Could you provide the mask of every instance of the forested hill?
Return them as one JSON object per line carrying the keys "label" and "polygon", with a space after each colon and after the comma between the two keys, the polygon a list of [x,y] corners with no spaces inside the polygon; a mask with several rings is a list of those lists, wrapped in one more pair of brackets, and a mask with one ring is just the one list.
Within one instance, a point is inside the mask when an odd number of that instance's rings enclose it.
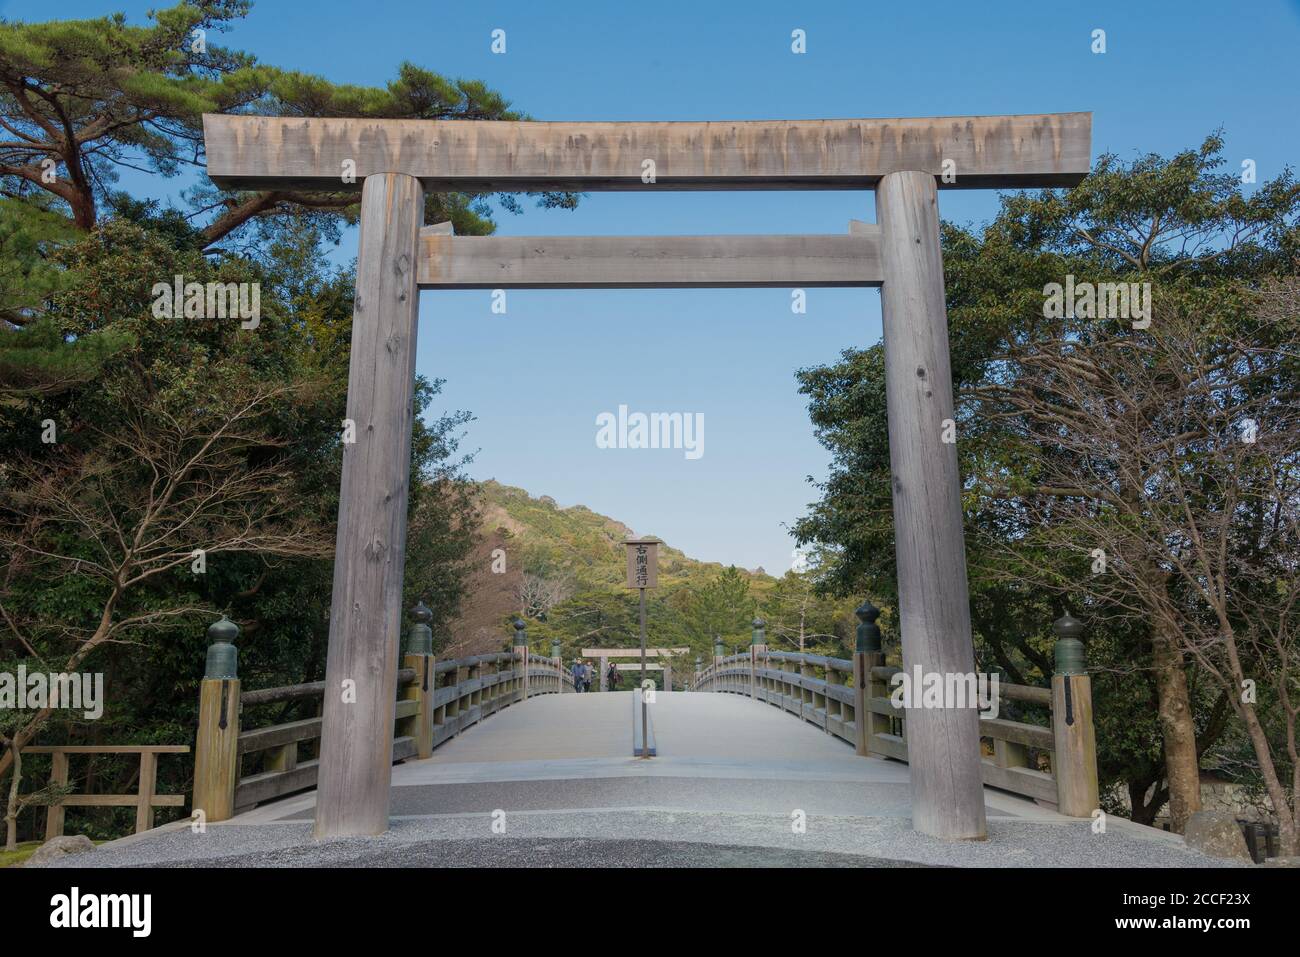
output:
{"label": "forested hill", "polygon": [[[625,579],[625,550],[622,543],[629,537],[653,534],[652,530],[639,531],[581,505],[561,507],[549,496],[532,497],[527,491],[490,480],[480,485],[483,496],[483,528],[489,531],[504,529],[510,536],[512,556],[531,572],[545,574],[564,567],[584,585],[621,585]],[[659,548],[659,571],[661,588],[698,580],[702,575],[720,573],[725,565],[695,560],[666,542]],[[756,572],[740,571],[754,581],[771,581],[760,567]]]}
{"label": "forested hill", "polygon": [[[552,639],[559,638],[566,661],[577,655],[580,648],[632,646],[638,642],[637,593],[625,586],[625,538],[655,533],[653,529],[635,529],[581,505],[561,507],[551,498],[489,480],[480,484],[483,535],[474,559],[461,619],[452,629],[447,650],[460,654],[497,650],[509,641],[509,619],[516,614],[525,617],[533,650],[549,654]],[[714,634],[721,636],[730,648],[750,641],[750,620],[758,613],[772,620],[774,645],[797,649],[799,632],[833,636],[809,643],[825,648],[852,634],[851,603],[813,598],[807,579],[791,573],[778,580],[759,568],[752,571],[693,559],[667,542],[660,547],[659,586],[648,595],[649,642],[655,646],[686,646],[707,659]]]}

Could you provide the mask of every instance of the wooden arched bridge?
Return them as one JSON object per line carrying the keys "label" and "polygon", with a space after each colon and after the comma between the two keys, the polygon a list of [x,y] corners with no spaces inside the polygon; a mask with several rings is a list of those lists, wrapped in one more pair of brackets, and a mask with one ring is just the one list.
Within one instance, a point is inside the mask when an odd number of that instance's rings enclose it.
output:
{"label": "wooden arched bridge", "polygon": [[[424,609],[417,609],[397,678],[388,830],[384,835],[322,840],[313,837],[323,683],[243,691],[236,666],[235,625],[224,620],[214,625],[202,691],[191,818],[117,842],[78,864],[341,865],[700,865],[899,866],[904,865],[1185,866],[1217,863],[1185,848],[1181,839],[1097,811],[1087,676],[1057,674],[1050,689],[999,683],[1003,716],[981,720],[988,840],[953,842],[918,833],[912,826],[913,773],[907,762],[907,713],[889,701],[895,670],[884,665],[870,607],[863,605],[857,650],[851,660],[768,650],[759,620],[748,652],[698,664],[684,690],[656,691],[650,705],[652,758],[638,757],[641,690],[577,694],[560,658],[533,653],[520,621],[511,651],[440,661],[432,654]],[[1075,640],[1075,621],[1057,623],[1064,643]]]}

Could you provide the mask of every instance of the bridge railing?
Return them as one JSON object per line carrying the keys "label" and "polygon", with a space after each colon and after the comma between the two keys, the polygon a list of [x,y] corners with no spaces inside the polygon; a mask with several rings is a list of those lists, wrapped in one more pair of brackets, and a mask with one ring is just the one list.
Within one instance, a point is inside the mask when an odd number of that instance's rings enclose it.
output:
{"label": "bridge railing", "polygon": [[[241,692],[233,644],[239,629],[225,618],[211,627],[207,671],[201,686],[193,806],[209,822],[222,821],[265,802],[316,786],[325,685],[323,681]],[[525,645],[516,645],[512,651],[438,661],[431,652],[431,640],[420,644],[421,634],[417,623],[397,677],[397,699],[394,706],[393,762],[430,757],[436,747],[482,720],[531,696],[574,691],[572,679],[557,660],[533,655]],[[265,724],[245,718],[246,709],[256,714],[277,704],[284,711],[311,712],[308,716]]]}
{"label": "bridge railing", "polygon": [[[876,650],[856,651],[853,661],[808,654],[769,651],[757,645],[747,654],[719,656],[699,673],[690,690],[745,695],[800,717],[854,746],[858,754],[908,761],[906,710],[894,704],[891,695],[894,676],[902,673],[901,669],[884,665],[884,654]],[[1062,668],[1061,645],[1077,644],[1078,623],[1068,616],[1058,623],[1058,667],[1050,688],[998,681],[999,714],[1003,703],[1014,702],[1044,715],[1045,724],[996,717],[980,719],[981,746],[990,752],[981,763],[984,784],[1026,796],[1068,815],[1087,818],[1099,806],[1090,680],[1081,667],[1081,651],[1067,647],[1068,667]]]}

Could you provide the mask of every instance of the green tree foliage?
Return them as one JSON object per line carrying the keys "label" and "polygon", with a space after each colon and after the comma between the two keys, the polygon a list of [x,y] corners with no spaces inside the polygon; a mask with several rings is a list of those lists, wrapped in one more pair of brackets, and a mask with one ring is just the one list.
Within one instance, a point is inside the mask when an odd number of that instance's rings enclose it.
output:
{"label": "green tree foliage", "polygon": [[53,251],[60,245],[76,238],[77,234],[64,217],[47,209],[48,203],[0,198],[0,323],[19,327],[39,316],[47,300],[72,281],[67,272],[52,261]]}
{"label": "green tree foliage", "polygon": [[717,636],[729,643],[744,638],[747,645],[751,628],[751,622],[757,610],[757,601],[751,592],[750,581],[734,566],[729,566],[714,577],[686,593],[680,603],[687,633],[693,640],[692,647],[708,647]]}
{"label": "green tree foliage", "polygon": [[70,342],[61,335],[55,321],[51,319],[40,319],[20,332],[0,330],[0,402],[35,393],[55,393],[92,380],[99,373],[107,359],[129,348],[132,342],[129,334],[100,331],[88,334],[84,338]]}
{"label": "green tree foliage", "polygon": [[[73,283],[52,297],[44,320],[60,338],[80,345],[102,335],[130,345],[104,359],[94,381],[72,383],[58,392],[24,391],[0,407],[0,620],[0,670],[23,660],[31,667],[105,672],[109,699],[105,718],[88,724],[60,710],[19,731],[21,740],[39,732],[58,742],[183,742],[191,735],[207,625],[221,611],[240,623],[241,673],[252,687],[318,680],[323,674],[330,596],[352,302],[350,276],[325,272],[319,260],[294,284],[243,259],[206,259],[193,244],[173,243],[172,225],[146,226],[115,218],[56,254]],[[466,413],[424,418],[441,383],[421,380],[416,389],[405,604],[424,598],[442,629],[456,613],[478,519],[458,448]],[[153,315],[152,284],[178,272],[197,281],[262,282],[261,320],[256,329],[242,329],[238,320],[168,319]],[[163,770],[168,790],[186,791],[188,766],[170,762]],[[95,766],[102,782],[131,770],[103,760]],[[192,571],[192,550],[205,550],[206,571]],[[57,442],[42,442],[43,422],[57,425]],[[114,824],[101,819],[91,826],[111,834]],[[8,753],[0,757],[0,776],[9,768]]]}

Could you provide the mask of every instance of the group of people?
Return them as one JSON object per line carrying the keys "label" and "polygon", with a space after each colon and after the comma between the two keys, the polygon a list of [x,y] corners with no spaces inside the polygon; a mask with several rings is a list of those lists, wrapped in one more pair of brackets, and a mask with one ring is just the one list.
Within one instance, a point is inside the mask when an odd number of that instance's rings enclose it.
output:
{"label": "group of people", "polygon": [[[590,663],[582,659],[576,659],[572,665],[571,672],[576,692],[589,692],[595,671]],[[621,674],[614,663],[611,663],[606,674],[607,687],[612,690],[616,690],[621,683]]]}

